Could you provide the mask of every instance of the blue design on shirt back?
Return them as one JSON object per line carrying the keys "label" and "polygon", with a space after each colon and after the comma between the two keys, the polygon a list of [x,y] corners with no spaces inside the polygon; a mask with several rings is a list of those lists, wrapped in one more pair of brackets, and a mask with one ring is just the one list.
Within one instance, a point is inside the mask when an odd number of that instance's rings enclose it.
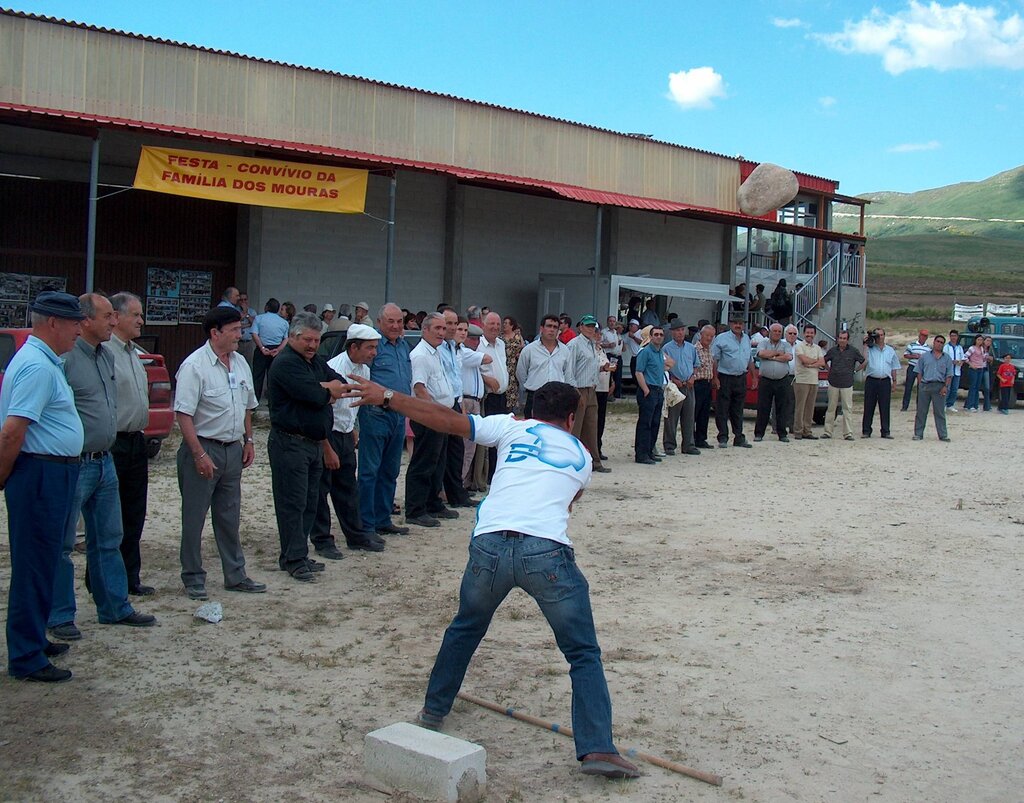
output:
{"label": "blue design on shirt back", "polygon": [[520,462],[529,458],[534,458],[555,468],[572,468],[579,472],[586,466],[586,458],[579,441],[574,437],[548,424],[539,423],[525,430],[536,438],[533,443],[514,443],[510,445],[509,453],[506,459],[506,463]]}

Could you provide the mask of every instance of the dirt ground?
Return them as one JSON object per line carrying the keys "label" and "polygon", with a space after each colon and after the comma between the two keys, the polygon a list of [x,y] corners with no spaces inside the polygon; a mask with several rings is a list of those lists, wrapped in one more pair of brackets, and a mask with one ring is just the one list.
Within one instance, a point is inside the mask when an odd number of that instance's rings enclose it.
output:
{"label": "dirt ground", "polygon": [[[669,457],[658,467],[635,466],[630,456],[635,406],[624,401],[612,412],[605,447],[613,473],[596,476],[570,524],[580,566],[588,576],[613,704],[617,743],[725,776],[719,789],[646,764],[640,781],[611,783],[580,775],[571,740],[457,701],[445,730],[487,748],[490,801],[607,800],[672,801],[752,800],[1005,801],[1019,799],[1024,781],[1024,630],[1020,592],[1024,559],[1021,441],[1024,412],[949,416],[952,443],[911,442],[911,414],[894,413],[895,440],[764,442],[749,450],[714,450],[699,457]],[[246,473],[242,534],[251,576],[271,586],[265,596],[224,593],[212,536],[207,541],[208,588],[225,609],[221,624],[200,623],[180,586],[177,557],[179,502],[171,442],[151,465],[150,514],[144,541],[144,579],[158,590],[137,607],[160,617],[154,630],[97,625],[94,605],[79,587],[81,640],[57,664],[74,670],[73,682],[52,687],[0,679],[0,799],[24,801],[368,801],[412,799],[375,790],[361,778],[364,734],[415,714],[444,628],[455,608],[471,517],[390,540],[383,554],[349,553],[311,585],[295,583],[276,569],[277,544],[262,423],[256,465]],[[517,592],[504,603],[468,672],[465,691],[562,724],[570,721],[570,679],[547,626],[529,598]],[[10,556],[2,550],[0,585],[7,587]]]}

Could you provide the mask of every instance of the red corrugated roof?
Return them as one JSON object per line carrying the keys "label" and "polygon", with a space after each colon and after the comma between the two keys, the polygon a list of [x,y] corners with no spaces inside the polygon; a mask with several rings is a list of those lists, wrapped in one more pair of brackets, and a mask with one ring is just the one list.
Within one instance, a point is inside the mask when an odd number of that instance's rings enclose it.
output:
{"label": "red corrugated roof", "polygon": [[[602,127],[486,102],[469,99],[454,95],[371,79],[320,68],[314,68],[222,50],[151,36],[49,16],[29,13],[0,7],[0,14],[103,33],[127,37],[135,39],[252,61],[354,80],[374,85],[467,103],[602,132],[635,140],[636,136]],[[643,140],[661,145],[709,155],[738,162],[742,166],[745,160],[715,152],[652,138]],[[803,188],[805,179],[832,184],[837,188],[838,182],[828,179],[796,172]]]}
{"label": "red corrugated roof", "polygon": [[[531,191],[587,203],[600,204],[680,215],[693,218],[812,236],[822,239],[839,239],[837,234],[829,231],[789,225],[752,217],[729,211],[672,201],[598,190],[537,179],[475,170],[439,163],[426,162],[310,144],[223,133],[155,123],[27,106],[0,102],[0,111],[80,121],[102,127],[148,130],[200,140],[227,142],[271,149],[313,154],[356,163],[363,167],[406,168],[443,174],[480,184],[502,187],[515,186]],[[856,236],[844,235],[844,239],[864,241]]]}

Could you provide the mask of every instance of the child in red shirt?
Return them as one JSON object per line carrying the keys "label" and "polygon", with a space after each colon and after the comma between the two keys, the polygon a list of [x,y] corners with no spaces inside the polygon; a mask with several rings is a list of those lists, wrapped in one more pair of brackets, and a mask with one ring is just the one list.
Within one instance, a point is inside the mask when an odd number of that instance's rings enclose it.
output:
{"label": "child in red shirt", "polygon": [[1011,361],[1011,354],[1007,353],[1002,356],[1002,361],[997,368],[996,373],[999,380],[999,391],[1000,395],[999,404],[999,411],[1005,415],[1009,414],[1010,399],[1017,370]]}

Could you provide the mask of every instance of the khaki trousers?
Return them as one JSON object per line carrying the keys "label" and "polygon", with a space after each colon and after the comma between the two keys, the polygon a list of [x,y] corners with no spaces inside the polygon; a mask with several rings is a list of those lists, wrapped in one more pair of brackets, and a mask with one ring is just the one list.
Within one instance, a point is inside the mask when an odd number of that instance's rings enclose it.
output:
{"label": "khaki trousers", "polygon": [[812,434],[814,404],[817,393],[817,382],[813,384],[794,383],[795,403],[794,435],[798,437]]}
{"label": "khaki trousers", "polygon": [[835,424],[835,415],[837,404],[841,406],[843,425],[843,437],[853,436],[853,419],[852,411],[853,397],[853,388],[839,388],[829,385],[827,390],[828,396],[828,405],[824,425],[825,433],[832,436]]}
{"label": "khaki trousers", "polygon": [[598,411],[595,387],[578,388],[580,397],[572,434],[581,440],[592,456],[594,469],[602,466],[597,440],[598,423],[597,418]]}

